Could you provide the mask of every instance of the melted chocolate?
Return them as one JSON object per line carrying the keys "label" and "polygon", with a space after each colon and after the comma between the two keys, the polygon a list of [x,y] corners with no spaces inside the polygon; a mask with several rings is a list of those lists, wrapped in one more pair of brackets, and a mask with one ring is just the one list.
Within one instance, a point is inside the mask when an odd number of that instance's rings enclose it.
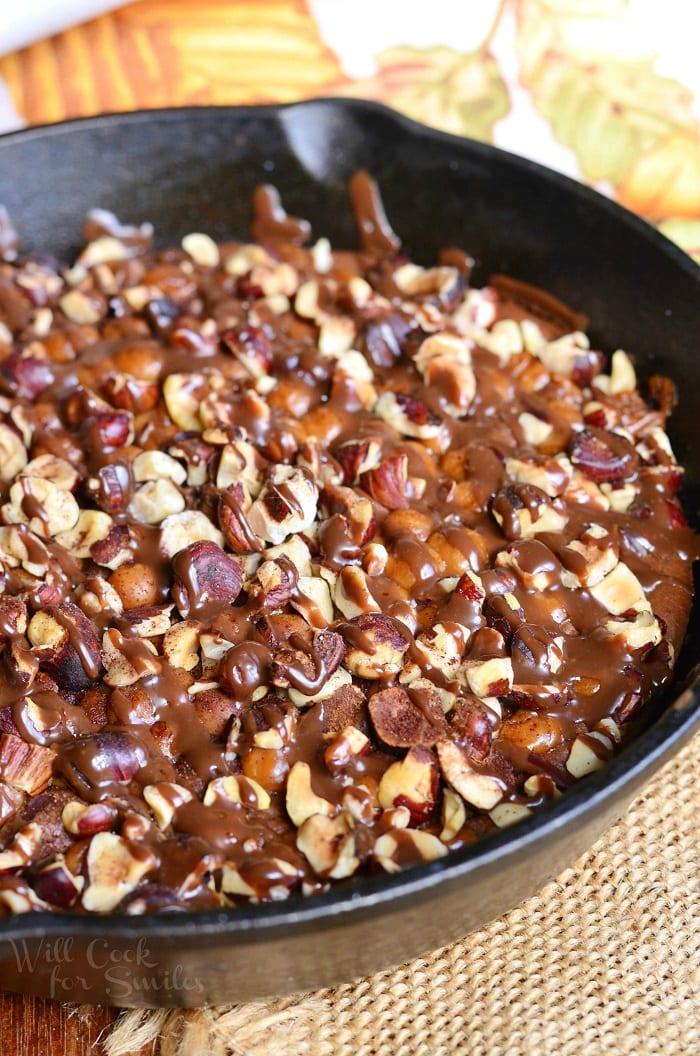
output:
{"label": "melted chocolate", "polygon": [[304,244],[308,239],[311,232],[310,224],[306,220],[289,216],[282,206],[279,193],[275,187],[268,185],[257,187],[253,197],[253,208],[254,216],[251,226],[253,237],[261,243],[271,243],[280,242],[296,244]]}
{"label": "melted chocolate", "polygon": [[400,240],[389,224],[377,186],[366,171],[360,170],[353,175],[349,187],[350,199],[363,246],[367,250],[379,253],[396,252],[400,246]]}

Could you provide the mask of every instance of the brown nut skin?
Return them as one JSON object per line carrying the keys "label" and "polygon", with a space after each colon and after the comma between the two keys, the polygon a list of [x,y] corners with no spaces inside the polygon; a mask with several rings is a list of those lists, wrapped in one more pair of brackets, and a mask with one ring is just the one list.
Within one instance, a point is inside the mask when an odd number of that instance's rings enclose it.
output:
{"label": "brown nut skin", "polygon": [[68,816],[68,825],[65,812],[63,816],[64,827],[73,835],[84,837],[89,837],[99,832],[110,831],[114,828],[118,817],[117,809],[104,801],[90,804],[81,804],[82,809],[72,817]]}
{"label": "brown nut skin", "polygon": [[254,747],[245,754],[242,761],[242,769],[245,776],[256,781],[269,792],[280,792],[284,790],[289,769],[289,763],[283,754],[274,749]]}
{"label": "brown nut skin", "polygon": [[570,444],[569,453],[572,463],[583,472],[588,479],[596,483],[621,481],[634,474],[638,466],[639,459],[634,447],[626,438],[609,430],[588,426],[587,428],[575,433]]}
{"label": "brown nut skin", "polygon": [[426,747],[413,745],[400,762],[392,765],[385,773],[379,786],[380,803],[387,808],[404,806],[410,811],[410,824],[416,826],[426,821],[433,812],[437,804],[440,784],[438,761],[433,751]]}
{"label": "brown nut skin", "polygon": [[2,842],[5,847],[14,834],[33,821],[41,828],[42,855],[47,857],[64,852],[72,842],[71,838],[64,828],[62,820],[62,811],[66,804],[75,798],[74,794],[65,789],[50,786],[47,790],[29,799],[2,829]]}
{"label": "brown nut skin", "polygon": [[149,755],[139,737],[133,734],[118,731],[104,730],[94,734],[83,735],[61,745],[56,760],[56,771],[80,794],[114,784],[127,784],[149,761]]}
{"label": "brown nut skin", "polygon": [[156,382],[159,378],[164,362],[164,355],[163,350],[157,342],[139,341],[133,341],[118,351],[114,358],[115,364],[119,371],[132,376],[144,382]]}
{"label": "brown nut skin", "polygon": [[284,647],[293,634],[299,640],[299,636],[304,640],[304,644],[310,646],[312,637],[312,632],[307,622],[300,616],[294,613],[283,612],[266,614],[256,620],[255,627],[260,637],[271,649],[276,650]]}
{"label": "brown nut skin", "polygon": [[[85,487],[90,497],[100,509],[112,515],[125,511],[135,488],[130,466],[124,460],[119,460],[100,467],[95,477],[88,478]],[[125,524],[113,527],[112,532],[122,529],[128,530]]]}
{"label": "brown nut skin", "polygon": [[503,740],[520,749],[537,754],[541,754],[559,745],[563,738],[563,734],[560,723],[553,717],[540,712],[534,712],[522,709],[516,712],[502,723],[499,732],[499,740]]}
{"label": "brown nut skin", "polygon": [[134,413],[143,413],[153,409],[157,405],[159,398],[159,390],[157,385],[138,381],[132,378],[119,379],[112,377],[106,380],[103,389],[105,397],[114,407]]}
{"label": "brown nut skin", "polygon": [[[220,528],[224,535],[229,546],[236,554],[247,554],[262,549],[263,545],[250,529],[245,520],[244,513],[239,515],[229,499],[220,497],[217,508],[217,520]],[[228,493],[233,493],[234,499],[238,498],[235,492],[236,487],[241,488],[241,485],[233,485],[226,489]]]}
{"label": "brown nut skin", "polygon": [[223,735],[232,716],[240,712],[241,708],[237,701],[218,690],[212,689],[197,694],[194,698],[194,709],[198,718],[210,735],[217,738]]}
{"label": "brown nut skin", "polygon": [[33,400],[44,389],[53,383],[54,379],[50,363],[31,355],[23,356],[18,349],[11,354],[2,364],[0,371],[5,387],[14,395],[21,399]]}
{"label": "brown nut skin", "polygon": [[93,624],[78,607],[71,602],[64,601],[52,608],[55,618],[64,626],[68,633],[66,640],[58,652],[41,662],[41,669],[51,677],[61,689],[71,692],[80,692],[90,688],[98,677],[101,669],[102,651]]}
{"label": "brown nut skin", "polygon": [[130,686],[126,686],[111,690],[106,711],[106,722],[115,725],[144,724],[149,725],[155,721],[157,717],[156,709],[152,699],[145,687],[137,684]]}
{"label": "brown nut skin", "polygon": [[111,691],[108,686],[102,685],[92,686],[82,694],[80,698],[80,705],[83,710],[89,719],[94,725],[98,726],[106,724],[107,720],[107,711]]}
{"label": "brown nut skin", "polygon": [[161,600],[161,591],[157,575],[154,569],[146,564],[137,562],[132,565],[122,566],[113,572],[109,578],[109,582],[118,592],[126,609],[133,609],[157,604]]}
{"label": "brown nut skin", "polygon": [[444,728],[429,721],[422,708],[413,702],[407,691],[401,687],[393,687],[374,694],[369,701],[369,711],[375,731],[384,743],[391,747],[431,746],[444,735]]}
{"label": "brown nut skin", "polygon": [[80,890],[74,878],[61,862],[57,861],[38,870],[32,875],[32,886],[37,895],[45,901],[62,909],[66,909],[73,905],[80,894]]}
{"label": "brown nut skin", "polygon": [[429,514],[418,510],[406,509],[397,509],[389,513],[382,523],[382,533],[385,538],[392,540],[399,539],[406,535],[410,535],[422,542],[426,541],[431,534],[435,526],[435,519]]}
{"label": "brown nut skin", "polygon": [[194,614],[211,603],[233,603],[241,591],[243,574],[240,566],[214,542],[198,541],[178,552],[173,560],[174,584],[171,591],[173,599],[183,616]]}
{"label": "brown nut skin", "polygon": [[[314,706],[322,724],[324,734],[340,734],[348,726],[354,726],[366,735],[370,733],[365,693],[355,684],[341,686],[329,697],[320,704]],[[314,709],[310,709],[306,714],[311,715]]]}
{"label": "brown nut skin", "polygon": [[360,484],[374,500],[389,510],[402,510],[408,507],[406,491],[408,468],[407,457],[403,454],[384,459],[377,467],[360,474]]}
{"label": "brown nut skin", "polygon": [[450,713],[449,722],[457,738],[463,743],[469,746],[472,757],[478,760],[485,760],[491,752],[492,742],[492,724],[489,718],[487,709],[477,698],[469,697],[459,697]]}
{"label": "brown nut skin", "polygon": [[81,431],[85,438],[85,445],[88,449],[96,440],[104,451],[110,451],[124,447],[128,442],[132,427],[132,422],[129,412],[122,410],[110,410],[97,413],[86,418],[82,424]]}
{"label": "brown nut skin", "polygon": [[85,875],[86,871],[86,858],[90,843],[91,836],[72,843],[66,848],[64,858],[68,870],[73,876]]}
{"label": "brown nut skin", "polygon": [[23,599],[12,596],[0,595],[0,639],[0,643],[5,643],[16,634],[21,633],[26,629],[27,619],[27,608],[26,603]]}
{"label": "brown nut skin", "polygon": [[[185,912],[188,908],[186,903],[177,897],[174,891],[163,885],[150,883],[140,885],[123,900],[120,906],[120,910],[131,915],[140,915],[144,912],[166,911],[171,912]],[[212,891],[212,908],[218,908],[214,893]]]}

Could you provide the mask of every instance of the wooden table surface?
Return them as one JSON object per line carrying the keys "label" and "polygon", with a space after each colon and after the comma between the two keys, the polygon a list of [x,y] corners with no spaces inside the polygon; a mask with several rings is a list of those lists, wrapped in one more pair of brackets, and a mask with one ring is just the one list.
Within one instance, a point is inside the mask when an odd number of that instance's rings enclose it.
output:
{"label": "wooden table surface", "polygon": [[[382,99],[418,119],[527,153],[601,188],[655,223],[700,259],[700,93],[695,85],[661,76],[648,54],[634,56],[629,37],[616,23],[597,40],[624,38],[627,56],[638,61],[619,78],[624,59],[590,53],[590,35],[583,35],[573,5],[549,0],[544,21],[542,0],[485,0],[480,6],[481,27],[446,25],[440,42],[432,24],[429,41],[408,24],[398,26],[393,43],[379,32],[369,68],[342,24],[333,37],[327,18],[316,20],[304,0],[142,0],[0,59],[0,88],[16,124],[35,124],[106,111],[188,104],[288,101],[321,94],[347,93]],[[71,1006],[0,993],[0,1038],[4,1056],[86,1056],[118,1013],[98,1008],[82,1019]],[[572,76],[579,94],[568,105],[576,119],[563,109],[560,76]],[[519,56],[518,84],[506,70],[508,47]],[[331,12],[332,0],[315,0],[314,13]],[[355,5],[335,4],[335,16],[340,22]],[[446,6],[438,1],[434,10],[438,20]],[[544,78],[541,59],[549,59]]]}
{"label": "wooden table surface", "polygon": [[113,1021],[117,1014],[113,1009],[95,1008],[86,1016],[77,1016],[75,1006],[0,992],[0,1039],[4,1056],[84,1056],[95,1052],[99,1036]]}

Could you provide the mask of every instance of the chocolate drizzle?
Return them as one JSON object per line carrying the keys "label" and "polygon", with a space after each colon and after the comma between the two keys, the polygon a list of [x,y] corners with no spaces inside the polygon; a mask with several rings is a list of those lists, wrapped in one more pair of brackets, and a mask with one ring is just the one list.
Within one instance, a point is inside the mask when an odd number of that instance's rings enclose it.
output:
{"label": "chocolate drizzle", "polygon": [[265,185],[257,187],[253,196],[253,209],[254,217],[250,227],[253,237],[261,243],[270,243],[281,242],[303,245],[308,239],[312,230],[308,221],[288,215],[282,205],[278,190],[274,186]]}
{"label": "chocolate drizzle", "polygon": [[349,185],[349,193],[351,204],[363,246],[366,250],[380,254],[396,252],[400,246],[400,240],[391,227],[385,213],[383,204],[376,184],[366,171],[360,170],[353,175]]}

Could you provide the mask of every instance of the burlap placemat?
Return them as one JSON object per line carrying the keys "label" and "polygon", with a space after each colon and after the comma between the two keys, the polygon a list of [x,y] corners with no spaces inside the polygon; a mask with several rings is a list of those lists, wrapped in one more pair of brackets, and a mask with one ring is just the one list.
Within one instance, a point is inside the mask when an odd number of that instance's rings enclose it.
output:
{"label": "burlap placemat", "polygon": [[197,1012],[126,1012],[103,1043],[107,1056],[133,1056],[139,1049],[165,1056],[225,1056],[475,1056],[604,1056],[698,1056],[700,1052],[700,769],[699,736],[647,786],[628,812],[585,856],[537,895],[477,933],[426,958],[349,985],[292,998]]}

